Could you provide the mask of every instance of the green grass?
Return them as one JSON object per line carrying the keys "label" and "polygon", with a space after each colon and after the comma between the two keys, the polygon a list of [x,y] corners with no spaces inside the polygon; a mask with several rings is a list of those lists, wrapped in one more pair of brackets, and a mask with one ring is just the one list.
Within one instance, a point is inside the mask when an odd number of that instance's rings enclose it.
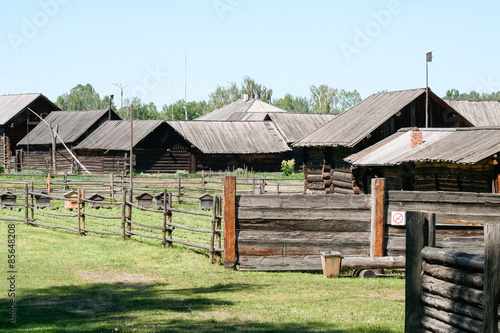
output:
{"label": "green grass", "polygon": [[[404,280],[395,278],[367,280],[356,278],[325,279],[319,273],[288,273],[242,272],[226,270],[219,266],[208,264],[206,252],[195,251],[179,246],[163,249],[157,244],[135,238],[122,242],[118,237],[80,236],[70,232],[49,230],[44,228],[20,224],[16,225],[17,282],[17,323],[15,327],[8,323],[6,310],[8,284],[5,272],[0,284],[2,304],[0,311],[0,330],[11,332],[209,332],[233,331],[326,332],[401,332],[404,326]],[[7,244],[7,222],[0,222],[0,246],[6,266]]]}

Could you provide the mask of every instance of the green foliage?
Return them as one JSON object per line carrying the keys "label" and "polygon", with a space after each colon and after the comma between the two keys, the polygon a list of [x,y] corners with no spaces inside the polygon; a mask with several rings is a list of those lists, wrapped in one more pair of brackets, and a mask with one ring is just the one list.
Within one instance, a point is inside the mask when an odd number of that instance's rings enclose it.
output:
{"label": "green foliage", "polygon": [[340,90],[324,84],[316,87],[314,85],[310,87],[311,94],[310,97],[310,105],[313,112],[327,114],[327,113],[338,114],[352,107],[361,101],[361,96],[356,90],[352,91],[347,91],[343,89]]}
{"label": "green foliage", "polygon": [[295,165],[295,159],[291,159],[289,160],[282,160],[281,165],[281,169],[283,173],[283,175],[288,176],[293,174],[294,173]]}
{"label": "green foliage", "polygon": [[295,97],[288,93],[282,98],[273,100],[273,105],[288,111],[291,112],[302,113],[306,113],[310,112],[309,104],[306,97]]}
{"label": "green foliage", "polygon": [[5,170],[2,164],[0,164],[0,174],[4,173],[5,171]]}
{"label": "green foliage", "polygon": [[185,178],[189,176],[189,172],[186,170],[177,170],[175,174],[177,176],[175,177],[181,178]]}
{"label": "green foliage", "polygon": [[102,100],[99,95],[90,84],[83,85],[79,84],[71,89],[69,94],[65,93],[57,98],[56,105],[63,110],[82,110],[105,109],[109,108],[109,96],[105,96]]}
{"label": "green foliage", "polygon": [[188,120],[192,120],[201,116],[211,111],[206,101],[202,101],[196,102],[195,101],[189,102],[185,105],[184,100],[179,100],[173,104],[167,105],[163,105],[161,113],[162,119],[169,120],[186,120],[184,106],[186,106]]}
{"label": "green foliage", "polygon": [[139,97],[135,97],[131,99],[133,100],[127,99],[125,101],[125,106],[117,111],[117,113],[121,118],[126,120],[130,119],[130,105],[134,106],[133,107],[133,114],[134,120],[162,120],[162,114],[158,112],[156,107],[154,103],[150,102],[149,104],[143,103]]}
{"label": "green foliage", "polygon": [[460,93],[459,90],[455,89],[450,89],[449,91],[448,89],[444,98],[459,99],[466,99],[485,100],[489,99],[490,100],[500,100],[500,91],[489,93],[481,93],[481,94],[475,91],[474,90],[469,93]]}

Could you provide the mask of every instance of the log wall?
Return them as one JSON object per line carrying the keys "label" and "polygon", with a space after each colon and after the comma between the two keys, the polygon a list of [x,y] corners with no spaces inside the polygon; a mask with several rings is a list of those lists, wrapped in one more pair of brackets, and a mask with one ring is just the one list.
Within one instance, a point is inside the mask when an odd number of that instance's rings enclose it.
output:
{"label": "log wall", "polygon": [[236,199],[236,237],[238,262],[241,270],[318,270],[322,269],[319,251],[339,250],[345,256],[368,255],[370,250],[370,197],[365,195],[354,196],[334,195],[238,195]]}

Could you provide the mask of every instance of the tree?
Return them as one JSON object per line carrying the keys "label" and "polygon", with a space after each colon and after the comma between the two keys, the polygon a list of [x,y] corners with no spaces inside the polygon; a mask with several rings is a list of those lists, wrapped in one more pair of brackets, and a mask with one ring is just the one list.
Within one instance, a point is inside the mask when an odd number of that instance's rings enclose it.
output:
{"label": "tree", "polygon": [[337,98],[337,94],[338,90],[323,84],[317,87],[313,84],[310,88],[311,95],[310,98],[310,102],[311,108],[314,113],[340,113],[338,112],[333,112],[332,108],[338,103]]}
{"label": "tree", "polygon": [[357,90],[352,91],[347,91],[343,89],[342,89],[339,94],[339,108],[340,112],[343,112],[347,110],[362,101],[361,95],[357,91]]}
{"label": "tree", "polygon": [[209,95],[209,105],[212,110],[218,109],[228,104],[235,102],[241,98],[241,94],[236,82],[232,82],[225,87],[219,86],[216,87],[216,90]]}
{"label": "tree", "polygon": [[256,83],[254,79],[247,76],[245,76],[242,83],[240,93],[241,91],[241,95],[246,94],[251,98],[256,98],[261,100],[267,103],[271,103],[271,101],[273,90],[269,89],[262,85]]}
{"label": "tree", "polygon": [[451,89],[446,92],[446,94],[445,98],[462,99],[477,99],[475,100],[485,99],[500,100],[500,91],[489,93],[481,93],[481,94],[475,91],[474,90],[469,93],[461,93],[456,89]]}
{"label": "tree", "polygon": [[105,96],[102,100],[99,95],[90,84],[83,85],[79,84],[71,89],[69,94],[65,93],[57,98],[56,105],[63,110],[82,110],[105,109],[109,108],[109,96]]}
{"label": "tree", "polygon": [[452,90],[447,90],[445,98],[451,98],[455,99],[459,98],[460,93],[459,92],[459,91],[455,89],[450,89]]}
{"label": "tree", "polygon": [[303,113],[309,113],[309,104],[306,97],[294,97],[288,92],[284,97],[273,101],[273,105],[288,111],[290,112]]}
{"label": "tree", "polygon": [[[163,105],[161,114],[163,119],[168,120],[172,120],[172,113],[173,115],[173,120],[185,120],[185,111],[184,107],[185,103],[184,100],[177,100],[174,104],[168,105]],[[207,101],[201,101],[197,102],[193,101],[186,104],[186,108],[188,116],[188,120],[192,120],[201,116],[209,112],[209,107]]]}
{"label": "tree", "polygon": [[134,120],[158,120],[162,119],[162,115],[158,112],[156,106],[152,101],[148,104],[142,102],[140,98],[135,97],[131,100],[127,98],[125,101],[125,106],[121,109],[117,111],[117,112],[121,118],[126,120],[130,119],[130,105],[134,106],[133,107],[133,114]]}

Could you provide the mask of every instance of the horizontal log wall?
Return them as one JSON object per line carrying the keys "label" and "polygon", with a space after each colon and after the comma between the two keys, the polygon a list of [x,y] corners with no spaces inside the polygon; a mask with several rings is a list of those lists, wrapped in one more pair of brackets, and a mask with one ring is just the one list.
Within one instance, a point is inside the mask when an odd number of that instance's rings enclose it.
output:
{"label": "horizontal log wall", "polygon": [[237,225],[237,238],[238,260],[241,270],[318,270],[322,269],[320,251],[336,250],[347,256],[352,255],[364,256],[369,254],[370,244],[370,212],[371,202],[369,196],[319,195],[242,195],[236,197]]}
{"label": "horizontal log wall", "polygon": [[164,149],[138,149],[133,152],[137,155],[136,169],[138,172],[155,173],[159,172],[164,173],[174,173],[178,170],[183,170],[190,171],[190,153],[187,148],[173,148],[168,150]]}

